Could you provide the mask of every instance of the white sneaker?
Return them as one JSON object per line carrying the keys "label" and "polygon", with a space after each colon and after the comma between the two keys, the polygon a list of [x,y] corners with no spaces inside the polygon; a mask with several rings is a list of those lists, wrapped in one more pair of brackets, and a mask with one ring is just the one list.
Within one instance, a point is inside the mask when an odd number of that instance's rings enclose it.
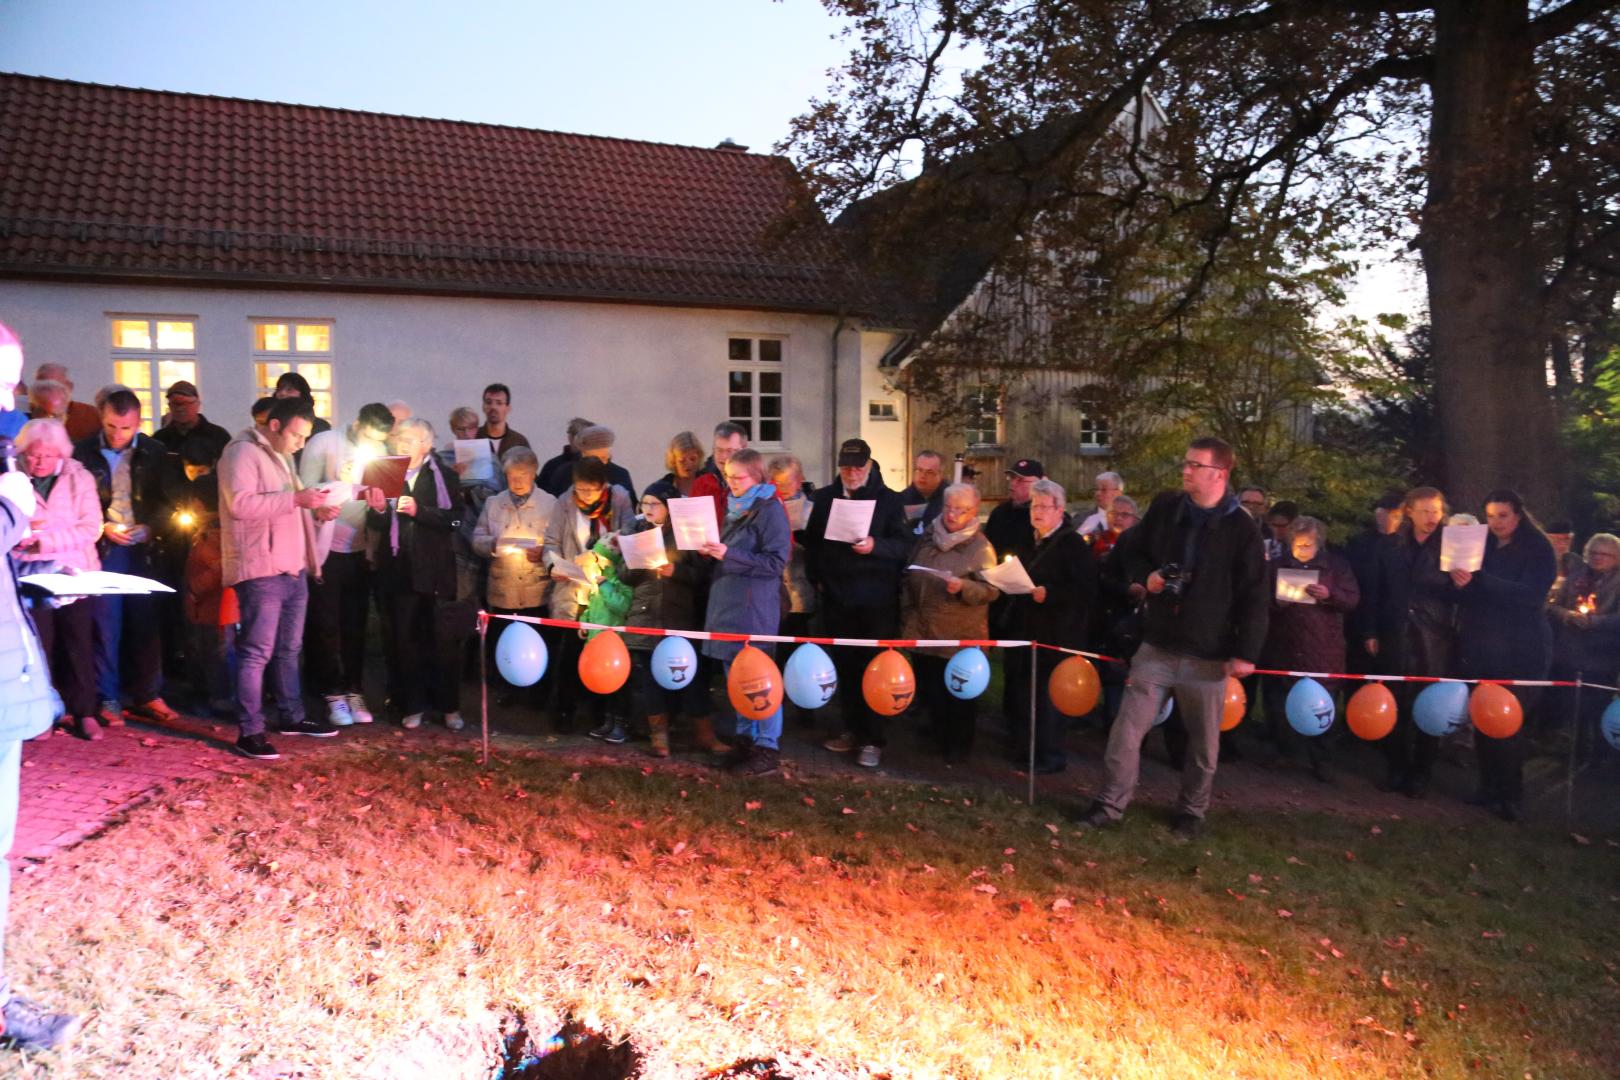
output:
{"label": "white sneaker", "polygon": [[374,719],[366,704],[363,694],[355,693],[346,694],[346,699],[349,711],[355,724],[367,724],[372,723]]}
{"label": "white sneaker", "polygon": [[355,721],[345,695],[327,695],[325,699],[328,711],[328,722],[335,726],[344,727],[352,725]]}
{"label": "white sneaker", "polygon": [[445,714],[444,721],[445,725],[448,730],[458,732],[464,729],[465,723],[461,715],[458,711]]}
{"label": "white sneaker", "polygon": [[423,721],[424,714],[420,712],[414,714],[410,714],[404,717],[401,722],[403,727],[407,729],[416,729],[420,727]]}
{"label": "white sneaker", "polygon": [[863,767],[874,768],[880,764],[881,750],[878,746],[868,745],[860,747],[858,755],[858,764]]}

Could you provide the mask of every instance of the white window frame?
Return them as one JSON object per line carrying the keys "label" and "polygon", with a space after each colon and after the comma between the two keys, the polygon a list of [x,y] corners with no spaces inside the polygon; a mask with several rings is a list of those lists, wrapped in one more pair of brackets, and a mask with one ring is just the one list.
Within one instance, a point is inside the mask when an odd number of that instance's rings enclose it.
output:
{"label": "white window frame", "polygon": [[[787,409],[789,398],[789,380],[787,370],[790,360],[790,338],[786,335],[745,331],[727,333],[726,347],[726,417],[734,422],[743,423],[749,431],[749,446],[768,451],[784,450],[789,444]],[[778,416],[766,418],[759,415],[760,393],[760,374],[771,372],[780,375],[780,412]],[[731,389],[731,375],[739,372],[746,372],[751,374],[749,394],[751,413],[750,417],[737,417],[732,414],[730,399],[734,395]],[[780,361],[765,361],[757,359],[760,341],[779,342],[781,353]],[[750,340],[750,359],[746,361],[730,359],[731,341]],[[764,439],[759,435],[763,420],[775,420],[781,424],[780,438]]]}
{"label": "white window frame", "polygon": [[898,422],[899,418],[897,403],[891,400],[870,399],[868,405],[868,420],[872,422]]}
{"label": "white window frame", "polygon": [[985,442],[972,439],[970,435],[985,430],[970,427],[968,421],[964,418],[963,438],[969,449],[999,449],[1005,446],[1005,404],[1006,386],[994,383],[985,383],[969,386],[964,395],[964,402],[976,394],[980,399],[980,416],[982,417],[982,399],[985,392],[992,391],[996,394],[995,429],[993,442]]}
{"label": "white window frame", "polygon": [[[1079,448],[1081,455],[1100,455],[1112,452],[1112,422],[1100,406],[1101,393],[1091,386],[1081,387],[1076,400],[1076,407],[1080,421]],[[1103,438],[1097,438],[1099,428]]]}
{"label": "white window frame", "polygon": [[[329,387],[326,391],[314,389],[317,403],[324,392],[329,403],[326,415],[317,407],[317,415],[335,425],[340,414],[337,385],[336,340],[335,318],[327,317],[276,316],[255,316],[248,319],[249,344],[251,360],[254,366],[254,385],[259,396],[266,396],[274,391],[274,379],[267,388],[259,377],[259,364],[284,364],[296,372],[301,364],[325,364],[328,370]],[[298,325],[326,327],[328,349],[322,351],[298,351],[297,346],[297,329]],[[282,351],[259,348],[259,328],[264,326],[286,326],[288,335],[288,349]]]}
{"label": "white window frame", "polygon": [[[146,363],[148,384],[145,389],[131,388],[143,400],[141,432],[150,435],[163,415],[166,388],[161,377],[161,365],[165,363],[189,364],[191,369],[188,381],[200,387],[197,343],[201,318],[194,314],[163,314],[106,312],[114,380],[117,381],[119,363]],[[158,348],[158,323],[185,323],[191,327],[192,344],[189,349]],[[144,349],[125,348],[118,345],[116,325],[120,322],[145,322],[151,347]]]}

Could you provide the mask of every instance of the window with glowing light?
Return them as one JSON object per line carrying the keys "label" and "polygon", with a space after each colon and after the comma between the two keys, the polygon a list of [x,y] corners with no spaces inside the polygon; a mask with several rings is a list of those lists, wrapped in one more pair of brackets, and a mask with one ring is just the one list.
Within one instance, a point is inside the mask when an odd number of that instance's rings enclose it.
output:
{"label": "window with glowing light", "polygon": [[331,321],[303,320],[274,321],[256,320],[252,323],[252,348],[258,396],[271,396],[279,378],[290,371],[301,375],[310,385],[316,415],[331,422],[335,414],[333,327]]}
{"label": "window with glowing light", "polygon": [[128,387],[140,401],[142,414],[141,431],[150,435],[161,416],[162,395],[174,382],[187,381],[197,385],[196,319],[192,317],[172,316],[115,315],[110,317],[112,362],[114,381]]}

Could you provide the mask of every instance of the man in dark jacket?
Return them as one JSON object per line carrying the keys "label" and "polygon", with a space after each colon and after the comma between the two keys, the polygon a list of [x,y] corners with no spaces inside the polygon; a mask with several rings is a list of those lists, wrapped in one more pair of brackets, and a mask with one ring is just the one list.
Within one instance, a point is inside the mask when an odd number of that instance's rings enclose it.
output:
{"label": "man in dark jacket", "polygon": [[559,454],[545,462],[541,467],[537,476],[536,483],[540,490],[550,492],[552,484],[559,475],[568,477],[571,483],[573,462],[581,456],[576,440],[581,432],[594,425],[592,421],[579,417],[569,420],[566,430],[567,441]]}
{"label": "man in dark jacket", "polygon": [[911,484],[901,492],[901,499],[908,523],[919,537],[942,512],[945,486],[943,479],[943,456],[935,450],[923,450],[914,457],[914,469]]}
{"label": "man in dark jacket", "polygon": [[[1370,596],[1375,578],[1379,551],[1399,529],[1402,521],[1403,496],[1392,491],[1379,498],[1373,505],[1373,521],[1347,541],[1345,550],[1362,596]],[[1348,670],[1355,673],[1384,673],[1384,668],[1364,651],[1364,639],[1377,635],[1366,631],[1372,620],[1365,611],[1358,611],[1352,618],[1352,627],[1349,633],[1347,656]]]}
{"label": "man in dark jacket", "polygon": [[[1417,487],[1408,492],[1403,505],[1404,525],[1378,552],[1371,589],[1363,595],[1362,605],[1366,610],[1363,647],[1385,673],[1444,677],[1453,675],[1456,657],[1455,618],[1459,589],[1448,574],[1440,569],[1441,526],[1446,514],[1444,495],[1434,487]],[[1382,741],[1389,773],[1381,787],[1387,791],[1403,791],[1414,799],[1425,795],[1439,747],[1439,740],[1418,730],[1412,718],[1412,706],[1420,684],[1401,683],[1396,690],[1401,712],[1395,730]]]}
{"label": "man in dark jacket", "polygon": [[1171,829],[1177,840],[1197,837],[1210,802],[1217,761],[1227,678],[1251,675],[1265,639],[1268,616],[1267,577],[1259,528],[1228,489],[1234,458],[1230,445],[1213,437],[1193,440],[1182,462],[1182,493],[1158,495],[1122,554],[1130,580],[1145,585],[1147,601],[1143,643],[1133,659],[1125,697],[1107,743],[1105,787],[1079,824],[1096,829],[1120,821],[1137,785],[1141,744],[1168,696],[1174,693],[1190,738]]}
{"label": "man in dark jacket", "polygon": [[[109,394],[101,408],[102,432],[75,444],[74,457],[95,477],[105,520],[98,549],[104,571],[154,577],[160,570],[159,546],[171,523],[172,509],[164,492],[168,456],[161,443],[140,433],[141,405],[133,391],[121,390]],[[163,641],[159,629],[160,602],[155,595],[103,596],[97,598],[96,633],[97,673],[101,723],[114,727],[124,723],[120,683],[128,686],[135,714],[167,724],[179,717],[161,698]],[[121,667],[121,653],[127,652],[129,668]],[[126,627],[129,631],[130,646],[122,649]]]}
{"label": "man in dark jacket", "polygon": [[[804,534],[809,577],[819,590],[824,635],[864,638],[893,638],[898,633],[900,576],[916,540],[907,527],[900,495],[873,481],[870,448],[862,439],[849,439],[841,445],[838,460],[839,481],[817,490],[812,498],[812,510]],[[884,744],[883,720],[865,702],[861,684],[864,671],[876,649],[839,647],[832,651],[839,682],[840,706],[847,732],[827,741],[826,747],[836,752],[859,751],[858,763],[866,767],[877,767]],[[854,543],[825,538],[835,500],[875,501],[868,535]]]}

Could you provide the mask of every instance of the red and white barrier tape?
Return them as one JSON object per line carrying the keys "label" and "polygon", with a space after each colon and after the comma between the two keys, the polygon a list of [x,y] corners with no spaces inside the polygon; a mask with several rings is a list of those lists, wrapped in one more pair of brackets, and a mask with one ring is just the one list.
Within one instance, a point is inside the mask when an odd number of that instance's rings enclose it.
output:
{"label": "red and white barrier tape", "polygon": [[[978,639],[879,639],[748,634],[620,626],[511,614],[498,614],[480,611],[480,617],[572,629],[603,630],[657,637],[676,636],[690,639],[735,642],[753,641],[881,648],[1022,648],[1035,647],[1106,662],[1125,663],[1121,659],[1102,654],[1026,640]],[[1575,680],[1470,679],[1428,676],[1314,672],[1256,669],[1254,674],[1286,677],[1375,682],[1454,683],[1491,683],[1504,686],[1585,688],[1620,693],[1620,687]]]}

